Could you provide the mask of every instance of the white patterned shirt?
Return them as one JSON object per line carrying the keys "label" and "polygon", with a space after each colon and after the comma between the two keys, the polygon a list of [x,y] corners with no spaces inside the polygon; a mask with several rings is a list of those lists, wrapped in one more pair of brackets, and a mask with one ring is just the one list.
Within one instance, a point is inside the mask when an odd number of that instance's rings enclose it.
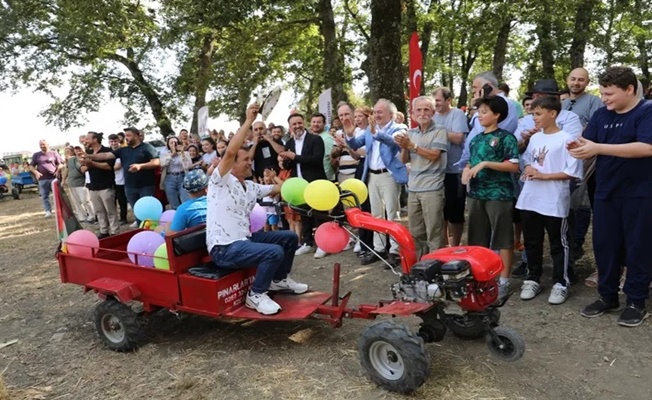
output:
{"label": "white patterned shirt", "polygon": [[250,235],[250,214],[255,205],[257,200],[267,196],[273,189],[274,185],[261,185],[248,180],[242,183],[229,172],[224,177],[219,174],[219,167],[215,169],[209,181],[207,199],[206,241],[208,252],[216,245],[226,245],[238,241],[247,239]]}

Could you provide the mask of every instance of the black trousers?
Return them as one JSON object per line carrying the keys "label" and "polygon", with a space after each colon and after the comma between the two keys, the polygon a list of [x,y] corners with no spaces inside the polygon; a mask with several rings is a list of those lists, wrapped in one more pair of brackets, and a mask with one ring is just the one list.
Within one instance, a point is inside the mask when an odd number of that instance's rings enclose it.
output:
{"label": "black trousers", "polygon": [[120,211],[119,212],[119,217],[121,221],[126,221],[127,217],[127,199],[125,193],[124,185],[115,185],[115,199],[119,206]]}
{"label": "black trousers", "polygon": [[543,272],[543,251],[545,234],[547,231],[550,247],[550,253],[553,263],[553,283],[559,283],[565,286],[570,286],[570,282],[573,277],[573,269],[570,260],[570,250],[568,238],[568,222],[566,218],[562,218],[547,216],[531,211],[521,210],[521,221],[522,225],[525,249],[527,253],[529,275],[524,279],[539,282]]}

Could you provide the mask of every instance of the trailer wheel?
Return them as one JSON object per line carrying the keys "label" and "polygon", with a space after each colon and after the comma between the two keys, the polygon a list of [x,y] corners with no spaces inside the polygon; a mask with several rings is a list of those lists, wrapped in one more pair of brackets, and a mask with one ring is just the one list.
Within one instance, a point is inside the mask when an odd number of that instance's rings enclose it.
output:
{"label": "trailer wheel", "polygon": [[404,325],[399,324],[389,321],[384,321],[370,326],[363,331],[358,342],[358,350],[362,366],[369,375],[372,381],[387,390],[404,394],[412,392],[424,384],[430,373],[430,359],[426,352],[423,340]]}
{"label": "trailer wheel", "polygon": [[107,299],[98,305],[94,312],[94,319],[97,331],[103,342],[112,350],[122,352],[131,351],[138,347],[142,341],[143,331],[142,327],[143,323],[141,316],[136,313],[128,306],[119,302],[114,299]]}
{"label": "trailer wheel", "polygon": [[511,328],[503,326],[499,326],[493,329],[495,336],[490,333],[487,334],[486,339],[488,348],[491,354],[504,362],[511,362],[519,360],[523,356],[525,349],[525,342],[523,337],[515,330]]}
{"label": "trailer wheel", "polygon": [[18,189],[14,187],[13,186],[11,193],[12,191],[12,196],[14,200],[19,200],[20,198],[20,193]]}

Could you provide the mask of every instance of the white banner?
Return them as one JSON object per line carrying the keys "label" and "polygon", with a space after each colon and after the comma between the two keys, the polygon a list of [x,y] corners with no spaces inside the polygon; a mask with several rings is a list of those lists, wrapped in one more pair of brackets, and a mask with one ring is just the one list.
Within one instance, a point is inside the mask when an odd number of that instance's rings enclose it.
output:
{"label": "white banner", "polygon": [[330,88],[321,93],[318,99],[318,106],[319,112],[326,116],[326,125],[330,125],[332,118],[332,99],[331,90]]}
{"label": "white banner", "polygon": [[204,106],[198,110],[198,133],[201,138],[203,138],[209,135],[208,131],[208,122],[209,110],[208,106]]}

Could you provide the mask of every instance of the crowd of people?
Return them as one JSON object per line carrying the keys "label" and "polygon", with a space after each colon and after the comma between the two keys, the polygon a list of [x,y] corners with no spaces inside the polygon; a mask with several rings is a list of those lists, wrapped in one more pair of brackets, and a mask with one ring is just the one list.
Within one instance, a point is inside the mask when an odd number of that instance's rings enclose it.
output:
{"label": "crowd of people", "polygon": [[[488,71],[472,78],[473,102],[467,113],[452,106],[453,96],[448,87],[435,88],[430,95],[413,99],[410,118],[417,126],[409,130],[393,102],[381,99],[373,106],[353,106],[344,102],[337,104],[337,115],[328,127],[324,114],[305,116],[293,110],[287,121],[288,127],[256,121],[257,105],[249,106],[246,123],[235,133],[214,132],[202,139],[183,130],[166,138],[166,148],[159,154],[134,127],[108,137],[110,147],[102,146],[103,134],[91,132],[81,137],[79,145],[67,148],[64,160],[43,141],[30,164],[39,182],[46,217],[50,217],[49,187],[53,178],[62,173],[79,220],[99,224],[101,238],[118,233],[120,224],[127,224],[127,203],[133,207],[138,198],[154,195],[156,184],[155,170],[161,168],[160,188],[164,190],[171,209],[182,209],[187,225],[176,223],[173,231],[206,221],[208,250],[217,265],[226,268],[255,264],[260,266],[246,305],[268,315],[281,310],[266,294],[267,290],[288,290],[302,294],[308,287],[288,277],[294,257],[314,252],[315,259],[328,254],[315,245],[314,230],[322,221],[314,215],[300,215],[288,209],[281,216],[270,206],[264,232],[250,233],[248,215],[257,200],[278,201],[282,183],[291,177],[338,182],[357,177],[367,185],[369,197],[360,207],[379,219],[400,220],[402,208],[407,210],[407,223],[421,254],[461,244],[467,218],[467,244],[491,248],[499,254],[505,267],[498,281],[500,298],[510,294],[512,278],[522,278],[520,298],[528,301],[542,292],[544,238],[547,233],[552,264],[552,287],[547,301],[559,305],[568,298],[570,285],[576,281],[573,263],[584,255],[584,242],[593,215],[593,245],[597,269],[584,283],[597,287],[600,298],[583,309],[581,315],[592,318],[619,307],[618,295],[621,285],[628,301],[617,322],[624,326],[638,326],[648,315],[645,308],[652,276],[643,252],[652,241],[645,224],[652,222],[652,180],[648,172],[652,166],[652,103],[643,99],[640,84],[631,68],[611,67],[599,75],[601,98],[588,93],[589,72],[582,68],[573,69],[567,77],[568,92],[565,100],[554,79],[537,80],[520,103],[508,97],[509,88]],[[383,234],[362,230],[350,244],[364,266],[385,259],[388,265],[397,264],[401,250],[396,242]],[[515,250],[520,251],[521,261],[514,262]]]}

